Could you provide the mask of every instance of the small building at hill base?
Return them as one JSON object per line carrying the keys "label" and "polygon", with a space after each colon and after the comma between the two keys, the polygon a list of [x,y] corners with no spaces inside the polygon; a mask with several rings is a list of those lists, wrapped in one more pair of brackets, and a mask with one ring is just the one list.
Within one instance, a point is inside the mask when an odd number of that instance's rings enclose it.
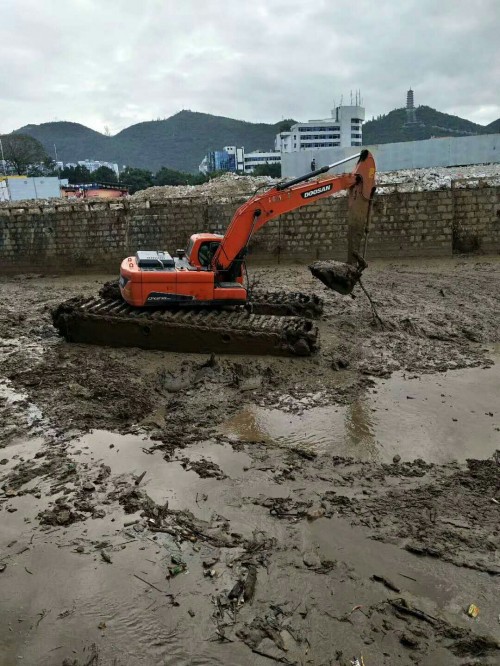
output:
{"label": "small building at hill base", "polygon": [[52,177],[4,176],[0,176],[0,201],[18,201],[22,200],[60,198],[60,180],[56,177]]}
{"label": "small building at hill base", "polygon": [[68,199],[108,198],[108,199],[124,197],[128,195],[128,188],[117,184],[93,183],[88,184],[72,185],[67,185],[61,188],[61,196]]}

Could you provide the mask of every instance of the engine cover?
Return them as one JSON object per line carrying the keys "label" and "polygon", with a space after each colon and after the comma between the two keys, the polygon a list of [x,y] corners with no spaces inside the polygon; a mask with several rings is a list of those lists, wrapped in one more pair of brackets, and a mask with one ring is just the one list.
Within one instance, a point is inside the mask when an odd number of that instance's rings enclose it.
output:
{"label": "engine cover", "polygon": [[137,251],[136,256],[137,266],[143,270],[169,270],[175,268],[175,263],[173,258],[168,252],[152,251]]}

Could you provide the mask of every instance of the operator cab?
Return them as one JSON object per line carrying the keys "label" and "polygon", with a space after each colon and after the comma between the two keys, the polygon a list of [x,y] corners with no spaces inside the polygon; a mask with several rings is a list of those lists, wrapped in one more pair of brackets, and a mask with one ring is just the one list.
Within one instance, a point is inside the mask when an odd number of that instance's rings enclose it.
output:
{"label": "operator cab", "polygon": [[186,250],[185,261],[192,267],[205,269],[206,270],[211,268],[211,261],[222,240],[223,236],[219,234],[211,234],[206,233],[202,234],[193,234],[190,239]]}

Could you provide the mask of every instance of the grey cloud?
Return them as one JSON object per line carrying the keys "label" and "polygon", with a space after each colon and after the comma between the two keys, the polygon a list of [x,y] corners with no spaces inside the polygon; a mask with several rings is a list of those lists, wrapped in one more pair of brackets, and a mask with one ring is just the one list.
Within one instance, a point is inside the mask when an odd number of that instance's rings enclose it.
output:
{"label": "grey cloud", "polygon": [[7,132],[29,122],[38,123],[58,119],[77,121],[102,131],[106,124],[115,132],[135,122],[169,116],[184,108],[254,121],[274,122],[284,116],[305,119],[325,116],[341,95],[348,101],[350,90],[361,89],[369,118],[404,104],[406,89],[412,84],[418,102],[486,124],[499,117],[500,48],[496,33],[500,17],[498,0],[477,0],[473,3],[457,0],[387,0],[340,3],[324,0],[304,4],[303,0],[255,0],[248,2],[224,0],[151,0],[104,3],[99,0],[53,0],[46,4],[35,0],[3,0],[0,10],[0,59],[6,64],[0,71],[0,131]]}

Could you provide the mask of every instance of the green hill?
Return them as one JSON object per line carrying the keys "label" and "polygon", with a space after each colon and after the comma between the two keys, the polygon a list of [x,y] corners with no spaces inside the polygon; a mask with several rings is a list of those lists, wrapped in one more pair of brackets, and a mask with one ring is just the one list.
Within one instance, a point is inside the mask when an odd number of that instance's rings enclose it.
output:
{"label": "green hill", "polygon": [[482,126],[462,118],[440,112],[427,106],[419,106],[416,110],[417,123],[413,125],[406,125],[406,112],[404,108],[396,109],[376,119],[366,122],[363,126],[363,143],[367,145],[428,139],[432,137],[463,136],[491,133],[497,131],[492,127],[493,123],[487,126]]}
{"label": "green hill", "polygon": [[[291,121],[284,121],[274,124],[254,123],[189,111],[182,111],[167,119],[138,123],[110,137],[77,123],[67,122],[55,122],[26,126],[16,131],[33,136],[42,143],[50,156],[54,156],[54,144],[59,159],[65,162],[74,162],[88,158],[119,163],[120,168],[125,165],[156,171],[163,166],[186,172],[196,172],[199,164],[208,151],[222,148],[227,145],[243,146],[248,150],[268,150],[273,147],[275,136],[281,129],[287,129]],[[406,113],[404,108],[394,110],[387,114],[365,123],[363,127],[363,141],[364,145],[425,139],[435,136],[456,136],[500,132],[500,119],[486,126],[479,125],[456,116],[442,113],[426,106],[416,108],[417,125],[405,126]]]}
{"label": "green hill", "polygon": [[273,148],[275,136],[280,130],[280,124],[258,124],[189,111],[182,111],[167,119],[138,123],[111,137],[106,136],[76,123],[56,122],[25,126],[16,131],[34,136],[41,142],[50,155],[54,156],[54,143],[57,148],[58,158],[65,162],[73,162],[88,158],[116,162],[121,166],[126,165],[157,170],[163,166],[186,172],[196,172],[200,163],[208,150],[220,149],[226,145],[244,146],[248,150],[268,150]]}
{"label": "green hill", "polygon": [[108,143],[110,138],[78,123],[68,122],[51,122],[38,125],[28,125],[21,128],[16,132],[30,135],[40,141],[51,158],[55,158],[54,145],[56,146],[58,159],[68,163],[89,158],[107,160],[107,157],[98,157],[98,155],[110,154]]}
{"label": "green hill", "polygon": [[486,127],[489,133],[500,133],[500,118],[487,125]]}
{"label": "green hill", "polygon": [[112,138],[119,144],[119,153],[121,162],[155,169],[164,165],[176,169],[189,172],[196,171],[207,151],[219,149],[227,145],[243,146],[248,150],[269,150],[273,148],[275,136],[279,130],[279,124],[256,124],[207,114],[188,111],[183,111],[165,120],[140,123],[127,128]]}

